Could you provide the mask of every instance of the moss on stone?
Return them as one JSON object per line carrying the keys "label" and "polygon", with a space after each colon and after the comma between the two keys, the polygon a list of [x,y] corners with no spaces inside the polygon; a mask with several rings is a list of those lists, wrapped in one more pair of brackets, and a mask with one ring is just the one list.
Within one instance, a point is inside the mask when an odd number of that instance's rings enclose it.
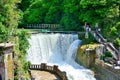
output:
{"label": "moss on stone", "polygon": [[[83,45],[78,48],[77,59],[78,63],[84,65],[85,67],[89,67],[91,65],[95,63],[91,63],[95,60],[92,58],[95,58],[95,48],[100,44],[85,44],[87,45]],[[88,48],[93,50],[89,52],[91,53],[90,54],[86,54],[86,49]]]}

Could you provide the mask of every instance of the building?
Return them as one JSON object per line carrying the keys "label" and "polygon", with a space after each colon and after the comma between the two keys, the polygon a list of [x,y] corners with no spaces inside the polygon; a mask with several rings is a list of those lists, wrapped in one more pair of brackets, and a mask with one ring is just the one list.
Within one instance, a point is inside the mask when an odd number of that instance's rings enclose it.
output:
{"label": "building", "polygon": [[13,44],[9,43],[0,43],[0,80],[14,80],[14,72],[13,59]]}

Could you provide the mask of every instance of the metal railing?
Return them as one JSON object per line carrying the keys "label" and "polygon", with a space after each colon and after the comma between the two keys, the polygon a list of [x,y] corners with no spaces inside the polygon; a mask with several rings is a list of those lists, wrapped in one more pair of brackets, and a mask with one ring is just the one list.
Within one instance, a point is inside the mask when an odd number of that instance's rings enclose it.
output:
{"label": "metal railing", "polygon": [[[90,33],[93,34],[96,40],[100,43],[104,45],[106,46],[104,47],[108,48],[106,49],[113,53],[114,56],[113,56],[117,61],[119,56],[119,51],[110,43],[107,42],[107,38],[106,40],[100,33],[95,31],[94,33],[94,31]],[[115,53],[115,54],[114,55],[114,53]]]}
{"label": "metal railing", "polygon": [[63,27],[59,24],[27,24],[26,23],[25,28],[30,29],[57,29]]}

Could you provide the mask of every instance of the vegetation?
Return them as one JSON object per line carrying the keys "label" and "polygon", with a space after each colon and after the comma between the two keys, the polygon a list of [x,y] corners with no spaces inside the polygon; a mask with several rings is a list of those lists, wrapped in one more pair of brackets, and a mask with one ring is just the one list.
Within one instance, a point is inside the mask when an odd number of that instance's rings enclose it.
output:
{"label": "vegetation", "polygon": [[[18,25],[21,21],[22,17],[22,13],[23,14],[19,7],[19,5],[21,2],[21,0],[0,0],[0,43],[3,42],[11,42],[15,44],[16,44],[14,49],[16,57],[15,55],[15,59],[14,61],[15,65],[15,71],[14,76],[15,74],[15,80],[18,80],[19,79],[21,75],[17,75],[21,72],[22,74],[26,74],[25,73],[24,69],[25,69],[29,66],[26,66],[26,68],[21,69],[21,67],[25,65],[27,62],[25,60],[25,56],[26,50],[29,46],[29,44],[27,40],[28,37],[29,39],[29,37],[28,33],[24,30],[22,30],[18,32]],[[25,63],[22,62],[22,60],[23,58]],[[15,40],[13,39],[17,39],[18,40]],[[17,38],[16,37],[17,35]]]}
{"label": "vegetation", "polygon": [[113,57],[111,53],[112,52],[107,51],[101,55],[101,59],[105,61],[106,56],[107,57],[111,57],[112,58]]}
{"label": "vegetation", "polygon": [[[22,29],[22,30],[18,32],[19,42],[19,49],[21,52],[21,53],[25,54],[26,53],[26,49],[30,48],[29,47],[28,37],[29,39],[30,37],[30,35],[27,30]],[[24,45],[23,46],[23,44],[24,44]]]}
{"label": "vegetation", "polygon": [[85,38],[85,34],[79,34],[78,37],[81,41],[82,39],[82,44],[88,44],[96,42],[97,43],[93,35],[89,32],[88,34],[88,38]]}
{"label": "vegetation", "polygon": [[[26,62],[25,60],[26,50],[29,46],[29,44],[27,38],[30,38],[30,36],[25,29],[20,31],[18,29],[18,24],[20,28],[21,27],[24,27],[24,25],[29,24],[39,23],[54,24],[59,24],[63,26],[63,30],[83,31],[84,29],[83,27],[85,22],[89,22],[91,25],[93,30],[95,24],[98,23],[100,28],[102,29],[102,34],[107,38],[118,46],[120,46],[120,0],[93,0],[95,1],[89,0],[0,0],[0,42],[6,42],[10,41],[16,44],[15,47],[16,55],[15,60],[18,60],[19,64],[23,64],[20,67],[22,66],[22,70],[21,68],[17,68],[23,71],[23,73],[27,73],[24,70],[28,69],[29,62]],[[89,43],[94,40],[92,35],[89,35],[90,39],[89,37],[90,40],[83,40],[88,43]],[[13,40],[13,38],[17,39],[17,41]],[[15,75],[20,72],[18,72],[16,71]],[[17,36],[17,38],[14,37]]]}
{"label": "vegetation", "polygon": [[[85,22],[89,22],[92,26],[93,29],[94,27],[94,26],[97,22],[99,25],[99,26],[102,30],[102,34],[111,41],[115,43],[116,45],[120,46],[120,26],[120,0],[93,0],[95,1],[87,0],[69,0],[71,1],[65,0],[51,0],[53,1],[47,0],[22,0],[20,8],[24,12],[23,15],[23,19],[21,25],[38,23],[44,23],[51,24],[53,23],[60,24],[63,26],[63,30],[67,30],[84,31],[83,26]],[[114,39],[113,37],[114,35]]]}

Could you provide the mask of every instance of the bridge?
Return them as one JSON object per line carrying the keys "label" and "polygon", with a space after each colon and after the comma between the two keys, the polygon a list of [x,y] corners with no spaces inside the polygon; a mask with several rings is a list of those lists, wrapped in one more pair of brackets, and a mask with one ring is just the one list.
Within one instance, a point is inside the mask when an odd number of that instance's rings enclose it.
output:
{"label": "bridge", "polygon": [[[59,70],[57,65],[51,66],[49,66],[45,63],[41,63],[40,65],[36,64],[34,64],[30,65],[29,70],[29,72],[31,80],[37,80],[35,78],[37,77],[34,77],[34,73],[33,75],[32,70],[38,70],[36,71],[40,70],[38,71],[44,71],[52,73],[60,77],[59,78],[58,80],[68,80],[65,72],[63,72]],[[49,75],[48,79],[50,77]],[[40,76],[39,74],[38,77]]]}
{"label": "bridge", "polygon": [[26,24],[25,27],[27,29],[59,29],[63,27],[59,24]]}

